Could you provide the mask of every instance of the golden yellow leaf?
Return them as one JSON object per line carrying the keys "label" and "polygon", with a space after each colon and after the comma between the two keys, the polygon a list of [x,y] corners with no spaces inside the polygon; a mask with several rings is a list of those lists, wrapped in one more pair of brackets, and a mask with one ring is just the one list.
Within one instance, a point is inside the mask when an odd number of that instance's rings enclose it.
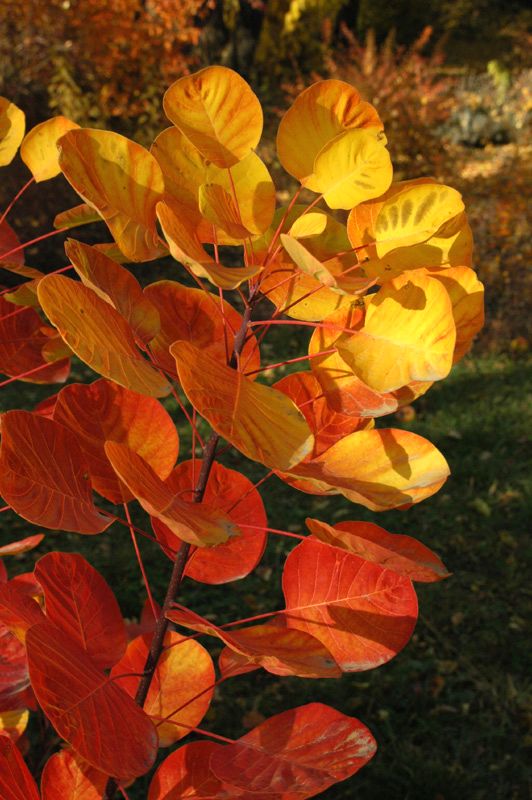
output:
{"label": "golden yellow leaf", "polygon": [[467,267],[451,267],[451,268],[427,270],[428,274],[441,282],[449,294],[456,328],[456,341],[453,359],[453,363],[457,363],[468,351],[474,337],[484,325],[484,287],[474,271]]}
{"label": "golden yellow leaf", "polygon": [[278,390],[252,381],[241,373],[186,342],[178,341],[169,348],[175,359],[180,382],[190,402],[215,430],[249,458],[272,468],[287,471],[311,453],[314,445],[314,438],[303,415],[292,401]]}
{"label": "golden yellow leaf", "polygon": [[384,285],[368,302],[363,326],[351,335],[343,335],[336,341],[336,346],[340,355],[358,378],[378,392],[389,392],[415,381],[433,381],[445,378],[451,368],[456,335],[451,302],[447,292],[439,281],[422,272],[414,270],[405,273]]}
{"label": "golden yellow leaf", "polygon": [[109,131],[88,129],[70,131],[60,138],[59,145],[60,149],[59,162],[62,172],[81,197],[103,217],[121,251],[130,261],[144,261],[159,257],[160,248],[156,225],[155,206],[164,194],[164,183],[160,166],[154,157],[141,146],[123,136]]}
{"label": "golden yellow leaf", "polygon": [[370,127],[382,129],[382,124],[375,109],[369,104],[361,101],[359,94],[353,86],[343,81],[332,79],[318,82],[303,91],[284,115],[279,126],[277,137],[277,150],[280,161],[285,170],[302,182],[312,174],[316,157],[322,148],[346,129]]}
{"label": "golden yellow leaf", "polygon": [[213,66],[179,79],[164,94],[163,105],[166,115],[182,132],[206,159],[221,167],[230,167],[247,156],[258,144],[262,132],[263,120],[262,110],[258,99],[244,79],[234,71],[225,67]]}
{"label": "golden yellow leaf", "polygon": [[321,481],[340,490],[345,497],[374,511],[386,510],[407,504],[416,503],[432,495],[442,486],[449,474],[449,468],[442,454],[426,439],[408,431],[391,429],[374,429],[355,432],[345,437],[312,461],[297,466],[291,473],[297,477],[310,478]]}
{"label": "golden yellow leaf", "polygon": [[59,165],[57,143],[60,137],[70,130],[79,129],[79,125],[63,116],[57,116],[38,124],[27,133],[21,145],[20,154],[23,161],[31,172],[36,182],[41,182],[52,178],[60,174],[61,170]]}
{"label": "golden yellow leaf", "polygon": [[0,166],[5,166],[11,163],[17,152],[20,144],[24,136],[25,128],[25,115],[23,111],[7,99],[0,96]]}
{"label": "golden yellow leaf", "polygon": [[389,153],[385,146],[368,130],[352,129],[341,134],[323,147],[316,157],[312,175],[303,182],[306,187],[323,195],[325,201],[330,208],[350,209],[358,204],[381,195],[386,192],[391,183],[393,171]]}

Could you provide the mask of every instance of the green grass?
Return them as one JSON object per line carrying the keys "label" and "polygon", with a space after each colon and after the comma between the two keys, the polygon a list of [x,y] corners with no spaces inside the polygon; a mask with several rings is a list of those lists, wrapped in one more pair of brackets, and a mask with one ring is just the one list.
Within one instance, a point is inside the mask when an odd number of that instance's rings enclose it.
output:
{"label": "green grass", "polygon": [[[301,532],[306,515],[334,522],[349,519],[372,519],[391,531],[413,535],[438,552],[453,575],[441,584],[418,585],[420,620],[410,644],[391,663],[371,672],[343,676],[338,682],[284,679],[259,671],[223,683],[203,726],[235,738],[264,717],[315,699],[361,719],[375,734],[380,749],[373,761],[354,778],[323,793],[324,800],[523,800],[530,797],[532,778],[529,766],[532,737],[527,732],[532,714],[525,625],[530,606],[530,498],[532,482],[527,467],[527,437],[531,420],[531,362],[506,356],[486,356],[466,359],[445,382],[438,384],[416,403],[417,418],[407,427],[431,439],[445,453],[453,473],[438,495],[408,510],[375,515],[336,496],[327,499],[296,493],[274,478],[261,489],[272,526]],[[231,587],[204,587],[187,580],[180,600],[222,622],[281,606],[280,579],[285,554],[294,544],[272,536],[265,558],[255,574]],[[144,594],[126,529],[117,528],[102,536],[88,537],[51,532],[37,553],[9,560],[10,574],[31,568],[35,557],[53,548],[80,552],[111,581],[126,616],[138,615]],[[150,542],[142,540],[142,550],[156,596],[161,600],[171,565]],[[20,406],[22,396],[27,409],[48,390],[27,385],[2,391],[3,408]],[[28,534],[33,527],[8,512],[0,516],[2,542]],[[229,466],[241,466],[251,477],[260,477],[264,470],[229,453],[224,459]],[[141,781],[130,797],[146,797]],[[395,417],[385,423],[398,427]],[[148,525],[139,513],[139,525]]]}

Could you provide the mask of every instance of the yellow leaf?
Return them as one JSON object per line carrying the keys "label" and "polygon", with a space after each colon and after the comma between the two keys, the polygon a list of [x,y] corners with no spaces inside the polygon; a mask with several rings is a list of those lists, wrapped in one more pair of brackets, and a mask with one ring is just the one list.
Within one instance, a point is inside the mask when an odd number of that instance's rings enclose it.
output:
{"label": "yellow leaf", "polygon": [[163,196],[164,186],[162,172],[155,158],[141,146],[118,134],[104,130],[81,129],[68,131],[60,140],[59,164],[64,175],[81,197],[103,217],[120,249],[130,261],[144,261],[159,257],[160,249],[156,225],[155,206]]}
{"label": "yellow leaf", "polygon": [[311,453],[314,445],[314,438],[303,415],[292,401],[278,390],[253,381],[187,342],[177,341],[169,348],[175,358],[180,382],[190,402],[215,430],[249,458],[272,468],[287,471]]}
{"label": "yellow leaf", "polygon": [[146,395],[158,397],[167,395],[170,390],[169,384],[142,356],[136,346],[131,328],[120,314],[91,290],[80,283],[62,276],[50,275],[41,280],[38,287],[38,296],[42,307],[51,322],[58,330],[61,336],[75,354],[98,373],[125,387]]}
{"label": "yellow leaf", "polygon": [[63,116],[58,116],[38,124],[27,133],[21,145],[20,155],[23,161],[32,173],[36,182],[41,182],[52,178],[60,174],[61,170],[59,165],[57,143],[59,138],[70,130],[79,129],[79,125]]}
{"label": "yellow leaf", "polygon": [[277,149],[280,161],[285,170],[302,182],[312,174],[316,157],[322,148],[346,129],[370,127],[382,129],[382,124],[375,109],[371,105],[360,100],[360,95],[353,86],[342,81],[333,79],[317,82],[302,92],[285,114],[280,123],[277,136]]}
{"label": "yellow leaf", "polygon": [[456,328],[456,341],[453,359],[453,363],[457,363],[468,351],[474,337],[484,325],[484,287],[474,271],[467,267],[451,267],[451,268],[427,270],[428,274],[440,281],[447,291],[451,300],[452,310]]}
{"label": "yellow leaf", "polygon": [[204,157],[219,167],[230,167],[247,156],[258,144],[262,132],[263,120],[262,110],[258,99],[244,79],[231,69],[219,66],[212,66],[178,80],[167,90],[163,100],[164,111],[172,123],[177,126]]}
{"label": "yellow leaf", "polygon": [[434,234],[449,220],[463,212],[464,206],[461,196],[455,189],[442,185],[425,183],[411,187],[386,200],[377,215],[374,225],[377,253],[379,259],[398,247],[405,247],[425,241]]}
{"label": "yellow leaf", "polygon": [[417,270],[405,273],[384,285],[368,302],[363,326],[353,334],[341,336],[335,343],[340,355],[358,378],[378,392],[390,392],[414,381],[432,381],[444,378],[451,370],[456,333],[449,296],[440,282]]}
{"label": "yellow leaf", "polygon": [[220,288],[229,290],[237,288],[242,283],[253,277],[261,271],[261,266],[240,267],[230,268],[217,263],[204,249],[193,226],[186,217],[186,209],[181,209],[177,202],[168,198],[166,202],[160,202],[157,206],[157,215],[170,250],[173,257],[198,277],[207,279]]}
{"label": "yellow leaf", "polygon": [[27,726],[29,719],[29,712],[27,708],[14,710],[0,711],[0,731],[8,735],[15,741],[23,734]]}
{"label": "yellow leaf", "polygon": [[250,232],[243,224],[240,213],[231,194],[222,185],[214,184],[203,184],[199,190],[199,206],[201,213],[206,220],[210,221],[212,225],[219,227],[230,237],[238,241],[244,240],[250,236]]}
{"label": "yellow leaf", "polygon": [[325,265],[317,259],[296,239],[291,236],[282,233],[280,237],[283,247],[299,269],[314,278],[325,286],[330,287],[337,287],[337,282],[333,275],[329,272]]}
{"label": "yellow leaf", "polygon": [[16,154],[25,132],[25,115],[23,111],[4,97],[0,97],[0,166],[5,166],[11,163]]}
{"label": "yellow leaf", "polygon": [[384,145],[368,130],[353,129],[344,132],[323,147],[316,157],[312,175],[303,182],[305,186],[323,195],[325,201],[330,208],[350,209],[358,204],[381,195],[386,192],[391,183],[393,171],[389,153]]}
{"label": "yellow leaf", "polygon": [[442,486],[449,474],[449,468],[443,456],[429,441],[418,435],[407,431],[391,429],[373,429],[355,432],[345,437],[312,461],[301,464],[291,471],[293,475],[319,480],[336,488],[347,498],[374,511],[379,511],[419,502],[435,493]]}

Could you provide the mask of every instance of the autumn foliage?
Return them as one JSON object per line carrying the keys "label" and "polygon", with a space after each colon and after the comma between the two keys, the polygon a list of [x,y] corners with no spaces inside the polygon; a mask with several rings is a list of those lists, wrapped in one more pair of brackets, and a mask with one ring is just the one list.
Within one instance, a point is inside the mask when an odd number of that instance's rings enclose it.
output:
{"label": "autumn foliage", "polygon": [[[199,728],[217,688],[226,699],[239,675],[261,668],[279,676],[339,679],[342,674],[377,668],[396,656],[412,636],[418,611],[414,581],[436,582],[449,574],[437,555],[414,539],[356,519],[336,524],[310,517],[285,562],[282,578],[284,605],[257,619],[231,620],[218,625],[178,602],[185,577],[209,586],[240,580],[258,567],[268,536],[295,535],[270,528],[259,490],[265,479],[281,479],[303,503],[305,494],[344,497],[373,511],[407,508],[435,494],[450,474],[444,455],[420,435],[386,426],[385,417],[429,390],[466,353],[483,320],[483,289],[471,266],[472,239],[460,193],[429,178],[396,182],[379,113],[350,85],[334,79],[317,83],[298,96],[278,126],[277,153],[283,168],[301,184],[288,206],[277,209],[275,185],[256,151],[263,128],[262,106],[245,81],[229,68],[210,67],[174,82],[163,99],[170,126],[146,149],[116,133],[82,128],[59,116],[25,133],[23,112],[7,100],[0,100],[0,163],[8,165],[18,151],[36,183],[62,174],[80,196],[80,205],[57,214],[55,236],[97,219],[107,226],[113,240],[95,247],[69,237],[64,245],[68,263],[50,274],[24,264],[24,245],[2,215],[0,268],[27,280],[0,297],[0,383],[66,384],[32,410],[10,410],[1,416],[0,489],[6,514],[14,513],[41,529],[107,536],[113,525],[127,525],[142,570],[136,535],[152,537],[174,570],[161,607],[149,591],[137,625],[126,625],[112,589],[83,557],[57,551],[39,557],[32,573],[1,577],[0,795],[8,799],[113,798],[118,789],[152,770],[160,747],[171,750],[151,777],[148,800],[199,799],[304,800],[355,774],[375,754],[376,742],[364,723],[318,702],[282,710],[235,741]],[[39,707],[64,744],[46,760],[39,790],[21,755],[29,716]],[[295,359],[262,363],[260,346],[275,325],[295,326],[307,340],[307,351]],[[175,260],[166,279],[146,285],[124,266],[170,256]],[[4,545],[2,557],[39,547],[44,533]],[[133,525],[129,509],[137,503],[150,520],[152,533]],[[264,466],[264,477],[255,485],[245,474],[245,458]],[[241,453],[242,473],[223,464],[225,446]],[[69,381],[71,360],[83,362],[87,383]],[[190,425],[192,448],[183,447],[177,428]],[[271,379],[276,367],[294,363],[296,371]],[[208,648],[210,639],[223,647],[216,666]],[[177,403],[178,417],[170,415],[165,398]],[[191,731],[204,738],[180,744]]]}

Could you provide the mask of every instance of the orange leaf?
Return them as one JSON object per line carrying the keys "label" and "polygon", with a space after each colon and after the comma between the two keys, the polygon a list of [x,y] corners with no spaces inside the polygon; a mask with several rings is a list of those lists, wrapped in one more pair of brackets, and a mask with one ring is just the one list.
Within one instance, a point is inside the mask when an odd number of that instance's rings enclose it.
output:
{"label": "orange leaf", "polygon": [[288,627],[308,632],[325,645],[344,672],[357,672],[377,667],[393,658],[407,643],[413,631],[417,618],[417,597],[410,580],[350,553],[308,538],[296,547],[287,558],[283,574],[283,588],[286,604],[285,619]]}
{"label": "orange leaf", "polygon": [[269,622],[237,630],[224,630],[191,611],[184,609],[171,609],[166,615],[172,622],[221,639],[229,648],[246,657],[251,663],[262,667],[273,674],[282,675],[294,675],[310,678],[324,678],[339,677],[341,673],[327,649],[313,636],[287,628],[282,624]]}
{"label": "orange leaf", "polygon": [[364,559],[378,564],[408,578],[413,581],[432,582],[441,580],[449,575],[439,557],[420,542],[409,536],[388,533],[385,529],[372,523],[349,521],[338,523],[332,526],[316,519],[306,518],[306,524],[311,533],[319,540],[348,551]]}
{"label": "orange leaf", "polygon": [[78,357],[98,373],[128,388],[146,395],[158,397],[169,393],[170,385],[141,355],[136,346],[133,333],[129,325],[119,313],[90,289],[75,281],[58,275],[50,275],[39,282],[38,295],[43,309],[64,340]]}
{"label": "orange leaf", "polygon": [[375,109],[369,104],[361,101],[360,95],[352,85],[342,81],[332,79],[317,82],[303,91],[284,115],[279,126],[277,137],[277,150],[281,163],[285,170],[301,181],[312,173],[315,159],[320,150],[330,141],[347,129],[373,127],[382,130],[382,124]]}
{"label": "orange leaf", "polygon": [[34,573],[44,592],[46,617],[66,634],[70,640],[83,648],[99,668],[109,668],[122,657],[126,647],[126,632],[119,606],[111,589],[101,575],[83,558],[76,554],[53,552],[41,557],[35,566]]}
{"label": "orange leaf", "polygon": [[252,793],[293,792],[295,796],[310,797],[323,791],[330,786],[353,775],[371,759],[376,750],[376,743],[369,730],[359,721],[320,703],[312,703],[283,712],[268,719],[232,744],[213,751],[210,760],[210,768],[220,780]]}
{"label": "orange leaf", "polygon": [[62,425],[52,420],[24,411],[10,411],[1,416],[2,442],[0,452],[0,493],[20,516],[35,524],[48,528],[91,534],[100,533],[110,525],[112,520],[98,512],[93,503],[87,465],[74,434]]}
{"label": "orange leaf", "polygon": [[473,270],[465,266],[429,270],[428,274],[440,281],[448,292],[452,307],[452,312],[456,328],[456,342],[453,357],[453,363],[457,363],[469,350],[473,339],[484,324],[484,287]]}
{"label": "orange leaf", "polygon": [[11,542],[0,547],[0,557],[24,553],[38,546],[44,537],[44,534],[36,534],[17,541]]}
{"label": "orange leaf", "polygon": [[116,133],[102,130],[81,129],[68,132],[60,140],[59,164],[64,175],[81,197],[100,214],[107,224],[121,251],[132,261],[145,261],[159,257],[159,240],[155,224],[155,205],[162,197],[164,190],[164,181],[159,165],[153,156],[141,146]]}
{"label": "orange leaf", "polygon": [[42,800],[58,800],[62,798],[66,800],[99,800],[103,797],[108,778],[106,774],[97,770],[70,750],[63,749],[51,756],[46,763],[41,777],[41,788]]}
{"label": "orange leaf", "polygon": [[86,653],[64,633],[50,623],[42,623],[32,627],[26,638],[28,663],[32,686],[40,706],[60,736],[72,745],[74,750],[92,766],[108,775],[127,780],[145,773],[153,764],[157,750],[157,733],[150,719],[115,682],[111,682]]}
{"label": "orange leaf", "polygon": [[179,79],[169,88],[164,96],[163,103],[165,113],[206,159],[221,167],[231,167],[255,149],[262,133],[263,119],[262,110],[258,99],[245,80],[232,70],[222,66],[213,66]]}
{"label": "orange leaf", "polygon": [[173,421],[160,402],[154,398],[136,393],[103,378],[91,384],[70,384],[59,393],[53,413],[55,420],[70,429],[75,434],[87,461],[93,489],[114,503],[120,503],[131,499],[132,495],[118,479],[105,454],[104,443],[109,440],[125,444],[147,461],[160,478],[166,478],[175,464],[179,448],[179,438]]}
{"label": "orange leaf", "polygon": [[65,243],[65,251],[84,285],[89,287],[101,298],[112,305],[121,314],[131,327],[136,337],[146,343],[152,340],[159,332],[160,322],[157,310],[143,293],[141,286],[129,270],[122,267],[100,251],[86,244],[70,239]]}
{"label": "orange leaf", "polygon": [[252,265],[247,267],[226,267],[216,262],[204,249],[195,230],[176,202],[168,198],[166,202],[160,202],[157,206],[157,215],[167,241],[171,255],[192,273],[198,277],[207,279],[220,288],[227,290],[234,289],[260,272],[261,267]]}
{"label": "orange leaf", "polygon": [[[158,362],[166,371],[175,372],[175,360],[169,352],[170,345],[177,340],[185,340],[222,361],[228,361],[233,349],[234,336],[241,326],[243,318],[225,299],[221,300],[208,292],[185,286],[175,281],[163,280],[146,286],[144,292],[148,299],[158,310],[161,322],[160,332],[150,343],[150,349]],[[260,350],[255,336],[251,335],[246,341],[242,353],[242,359],[250,371],[260,369]]]}
{"label": "orange leaf", "polygon": [[176,496],[170,487],[162,481],[145,460],[124,445],[110,441],[105,444],[105,451],[118,476],[128,487],[145,510],[151,515],[162,521],[179,539],[199,547],[219,544],[240,533],[238,528],[225,513],[216,509],[210,509],[200,504],[186,503]]}
{"label": "orange leaf", "polygon": [[[190,728],[199,724],[205,715],[210,705],[214,691],[215,673],[211,657],[205,648],[198,642],[192,639],[187,639],[175,632],[170,631],[165,634],[163,653],[158,662],[143,709],[151,718],[157,728],[160,747],[167,747],[190,733]],[[140,678],[131,676],[120,678],[121,674],[142,672],[149,652],[151,635],[143,635],[136,638],[129,643],[125,656],[112,668],[111,675],[124,690],[133,697]]]}
{"label": "orange leaf", "polygon": [[[187,560],[184,574],[194,580],[209,584],[219,584],[241,579],[255,569],[263,554],[266,542],[266,532],[259,529],[267,526],[266,514],[260,495],[247,477],[214,461],[202,504],[215,510],[223,511],[239,527],[239,522],[246,523],[241,529],[241,535],[211,548],[197,548]],[[202,461],[197,459],[178,464],[165,483],[182,500],[192,501],[194,488],[198,479]],[[165,549],[175,552],[180,542],[160,520],[152,518],[152,526],[157,537]]]}
{"label": "orange leaf", "polygon": [[54,219],[53,224],[55,229],[67,229],[103,220],[99,213],[86,203],[83,203],[59,213]]}
{"label": "orange leaf", "polygon": [[237,371],[214,359],[210,355],[184,341],[174,342],[170,350],[175,357],[180,382],[189,400],[199,413],[206,418],[215,430],[248,457],[274,469],[287,470],[301,461],[313,450],[314,439],[302,414],[291,400],[273,388],[253,382]]}
{"label": "orange leaf", "polygon": [[79,125],[63,116],[56,116],[37,125],[28,132],[21,143],[20,154],[21,158],[31,172],[36,182],[41,182],[55,177],[60,174],[59,157],[57,146],[58,139],[70,130],[79,129]]}
{"label": "orange leaf", "polygon": [[24,761],[19,749],[6,734],[0,732],[0,797],[4,800],[40,800],[39,794],[36,783]]}

